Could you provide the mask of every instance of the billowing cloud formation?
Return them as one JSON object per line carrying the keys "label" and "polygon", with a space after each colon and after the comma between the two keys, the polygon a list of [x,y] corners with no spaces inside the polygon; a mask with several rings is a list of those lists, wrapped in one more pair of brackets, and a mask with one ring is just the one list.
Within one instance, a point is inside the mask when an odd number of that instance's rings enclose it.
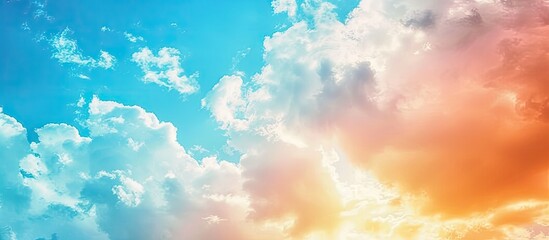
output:
{"label": "billowing cloud formation", "polygon": [[[401,196],[397,202],[406,208],[412,207],[419,221],[404,228],[415,230],[402,238],[433,236],[455,239],[513,239],[522,236],[543,238],[547,234],[546,203],[549,199],[548,173],[549,167],[549,123],[547,117],[549,106],[546,64],[549,52],[548,23],[549,10],[545,1],[448,1],[362,1],[344,23],[337,21],[331,4],[313,1],[303,7],[314,19],[312,24],[305,21],[297,22],[284,32],[277,33],[265,40],[265,67],[247,84],[228,80],[239,76],[225,76],[209,95],[211,113],[227,130],[232,139],[230,143],[243,152],[274,148],[273,142],[280,141],[304,148],[335,146],[356,165],[371,172],[381,182],[394,188]],[[437,235],[429,235],[424,220],[439,216]],[[382,223],[370,222],[372,232],[389,232],[392,227],[384,228]],[[280,163],[288,172],[298,168],[297,164]],[[247,128],[230,127],[236,121],[246,123]],[[520,226],[528,228],[524,232],[503,226]],[[243,88],[227,94],[225,90],[239,85]],[[271,140],[267,143],[257,142],[257,135]],[[225,102],[239,103],[233,106],[219,104]],[[242,95],[242,100],[234,99],[234,95]],[[223,101],[223,96],[230,97],[231,101]]]}
{"label": "billowing cloud formation", "polygon": [[242,189],[241,169],[237,165],[212,158],[202,159],[200,164],[189,156],[176,140],[176,129],[172,124],[159,121],[155,116],[138,107],[125,106],[116,102],[102,101],[94,97],[89,104],[88,117],[83,121],[90,132],[89,137],[83,137],[76,128],[65,124],[49,124],[36,130],[39,142],[27,143],[25,128],[14,119],[0,112],[1,181],[2,193],[0,197],[0,239],[71,239],[84,237],[91,239],[255,239],[259,236],[271,236],[275,239],[280,239],[280,233],[264,231],[262,226],[253,226],[246,219],[249,207],[249,199]]}
{"label": "billowing cloud formation", "polygon": [[158,51],[158,56],[155,56],[149,48],[145,47],[138,52],[133,53],[132,60],[141,68],[144,73],[143,80],[145,82],[151,82],[169,89],[174,89],[182,94],[190,94],[195,92],[199,89],[196,79],[199,73],[196,73],[190,76],[183,75],[184,71],[180,64],[180,53],[177,49],[164,47]]}
{"label": "billowing cloud formation", "polygon": [[81,51],[78,47],[76,40],[70,39],[68,36],[71,30],[67,28],[58,34],[51,40],[51,44],[54,50],[52,57],[56,59],[61,63],[65,63],[74,64],[91,68],[100,68],[109,69],[113,67],[116,61],[115,57],[105,51],[101,50],[100,53],[99,58],[97,59],[83,55]]}
{"label": "billowing cloud formation", "polygon": [[[544,118],[548,97],[545,84],[538,79],[546,79],[549,75],[537,66],[546,56],[549,44],[544,36],[547,28],[543,18],[547,15],[546,7],[540,4],[455,3],[445,6],[438,2],[429,8],[441,7],[436,12],[438,23],[435,29],[421,30],[410,30],[394,21],[395,32],[383,37],[390,43],[380,43],[371,54],[388,49],[372,60],[372,69],[376,70],[376,77],[362,79],[369,87],[361,87],[362,107],[357,111],[338,111],[338,118],[328,124],[335,128],[342,145],[356,162],[372,169],[383,179],[397,184],[404,190],[418,194],[424,192],[429,196],[424,208],[427,212],[461,215],[503,206],[517,201],[546,200],[549,196],[547,181],[549,152],[545,147],[549,142],[549,124]],[[356,17],[347,22],[349,26],[361,23],[361,16],[377,15],[369,9],[379,7],[391,10],[390,4],[364,4],[354,12]],[[358,33],[353,30],[354,37],[367,39],[369,32]],[[380,16],[385,24],[390,24],[393,16]]]}

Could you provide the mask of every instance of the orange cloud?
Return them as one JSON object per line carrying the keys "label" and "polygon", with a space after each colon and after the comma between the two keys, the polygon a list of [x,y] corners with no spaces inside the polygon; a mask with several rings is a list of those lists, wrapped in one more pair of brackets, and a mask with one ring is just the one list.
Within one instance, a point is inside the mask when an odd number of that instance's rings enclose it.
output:
{"label": "orange cloud", "polygon": [[[435,45],[431,51],[415,55],[404,52],[391,61],[385,74],[378,75],[376,81],[399,82],[390,89],[392,95],[384,106],[374,101],[375,110],[349,110],[336,122],[337,136],[341,144],[355,162],[374,171],[384,182],[398,186],[402,191],[427,196],[422,205],[422,212],[450,216],[463,216],[478,212],[486,212],[504,205],[527,200],[549,201],[548,175],[549,171],[549,79],[549,28],[539,14],[525,21],[523,11],[540,8],[539,4],[518,8],[514,22],[529,22],[518,27],[511,27],[495,22],[485,22],[481,25],[463,27],[466,36],[455,44],[447,45]],[[434,43],[444,40],[445,36],[438,35],[443,30],[439,30],[430,37]]]}
{"label": "orange cloud", "polygon": [[299,149],[290,145],[279,143],[272,143],[269,147],[248,155],[242,160],[243,176],[247,180],[244,184],[244,189],[249,192],[253,211],[249,217],[257,221],[283,221],[288,219],[291,223],[287,229],[291,236],[300,237],[315,231],[329,233],[337,227],[340,221],[339,215],[342,209],[340,198],[335,187],[328,174],[318,160],[321,156],[313,151]]}
{"label": "orange cloud", "polygon": [[526,225],[530,224],[535,221],[538,217],[545,215],[547,211],[548,204],[542,204],[537,206],[524,207],[517,209],[505,209],[500,211],[493,216],[491,223],[495,226],[513,225],[516,226]]}
{"label": "orange cloud", "polygon": [[[286,30],[265,39],[264,68],[247,84],[238,83],[238,107],[224,109],[231,114],[214,114],[222,124],[232,121],[234,115],[247,124],[245,128],[227,126],[233,147],[245,153],[241,163],[246,181],[243,189],[250,194],[251,219],[261,222],[289,220],[284,231],[295,237],[313,236],[321,230],[347,238],[436,239],[499,239],[512,236],[534,236],[526,232],[514,233],[514,228],[529,229],[530,225],[547,226],[537,218],[538,210],[523,218],[505,212],[516,203],[549,201],[549,70],[549,10],[543,1],[496,1],[410,0],[397,3],[390,1],[362,1],[344,23],[337,21],[328,3],[319,3],[318,9],[308,5],[315,20],[297,22]],[[357,171],[371,173],[391,193],[378,198],[367,197],[370,186],[348,176]],[[332,171],[339,163],[325,167],[317,151],[325,147],[337,149],[343,162],[350,160],[356,165]],[[221,81],[210,96],[227,95],[220,89],[228,89],[229,82]],[[212,99],[228,102],[226,97],[206,99],[206,107]]]}

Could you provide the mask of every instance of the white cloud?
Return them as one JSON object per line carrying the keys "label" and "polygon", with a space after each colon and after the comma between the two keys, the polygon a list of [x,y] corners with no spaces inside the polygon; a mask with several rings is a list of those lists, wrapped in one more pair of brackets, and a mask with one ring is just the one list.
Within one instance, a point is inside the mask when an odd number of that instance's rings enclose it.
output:
{"label": "white cloud", "polygon": [[199,88],[198,84],[196,80],[198,73],[193,74],[189,76],[183,75],[184,71],[180,64],[180,53],[177,49],[164,47],[159,50],[156,57],[149,48],[145,47],[138,52],[133,53],[132,60],[141,68],[144,73],[143,80],[145,82],[152,82],[158,85],[166,87],[169,89],[174,89],[182,94],[190,94],[196,92]]}
{"label": "white cloud", "polygon": [[144,193],[144,187],[140,184],[132,179],[124,175],[120,175],[120,185],[116,185],[112,187],[112,191],[118,198],[121,202],[130,207],[137,207],[141,202],[141,198]]}
{"label": "white cloud", "polygon": [[46,10],[47,5],[47,1],[38,1],[38,0],[32,2],[32,7],[33,5],[34,9],[33,15],[35,19],[44,19],[50,22],[51,22],[56,19],[53,16],[49,15],[47,11]]}
{"label": "white cloud", "polygon": [[153,115],[136,106],[125,106],[115,102],[103,101],[94,96],[89,105],[89,117],[84,121],[91,132],[89,137],[83,137],[76,128],[65,124],[49,124],[37,130],[38,142],[29,144],[26,140],[26,130],[14,119],[0,112],[0,157],[4,162],[0,166],[0,186],[3,190],[0,196],[0,222],[2,238],[14,235],[19,239],[51,238],[54,233],[59,239],[83,238],[88,239],[179,239],[181,235],[193,239],[256,239],[260,236],[273,236],[272,239],[280,239],[280,234],[268,232],[264,226],[254,224],[245,218],[250,210],[246,194],[242,189],[243,179],[238,165],[211,158],[203,160],[201,164],[189,156],[176,139],[176,129],[171,123],[161,122]]}
{"label": "white cloud", "polygon": [[77,129],[69,125],[61,123],[63,124],[48,124],[36,130],[41,145],[37,145],[40,146],[47,145],[51,148],[53,146],[60,146],[68,141],[72,142],[76,146],[90,141],[90,139],[85,137],[81,137]]}
{"label": "white cloud", "polygon": [[247,122],[243,119],[239,118],[238,115],[245,107],[241,90],[243,82],[240,76],[224,76],[213,88],[206,98],[202,100],[202,106],[209,108],[216,120],[222,124],[221,128],[225,129],[232,128],[239,130],[247,129]]}
{"label": "white cloud", "polygon": [[103,26],[99,29],[103,32],[108,32],[112,31],[109,27],[105,26]]}
{"label": "white cloud", "polygon": [[54,36],[54,38],[50,41],[54,51],[52,57],[56,59],[61,63],[65,63],[74,64],[85,67],[94,68],[100,68],[109,69],[113,67],[116,61],[115,57],[105,51],[101,50],[99,58],[97,59],[83,55],[77,44],[76,40],[70,39],[68,36],[71,30],[67,28],[60,33]]}
{"label": "white cloud", "polygon": [[286,12],[290,18],[294,18],[296,16],[297,8],[297,4],[295,0],[273,0],[271,4],[273,8],[275,14]]}
{"label": "white cloud", "polygon": [[26,134],[26,130],[24,129],[22,125],[13,118],[9,116],[4,114],[2,108],[0,108],[0,139],[8,140],[10,138],[24,134]]}
{"label": "white cloud", "polygon": [[134,43],[138,41],[144,41],[144,38],[140,36],[136,36],[131,33],[127,32],[124,32],[124,36],[125,36],[127,40]]}
{"label": "white cloud", "polygon": [[197,154],[202,154],[210,152],[207,149],[200,145],[193,145],[189,150],[190,152],[193,156]]}
{"label": "white cloud", "polygon": [[78,74],[77,77],[83,79],[88,80],[91,78],[89,76],[82,74]]}
{"label": "white cloud", "polygon": [[113,67],[116,60],[115,57],[108,53],[108,52],[101,50],[100,53],[100,57],[96,62],[96,66],[106,69],[112,68]]}

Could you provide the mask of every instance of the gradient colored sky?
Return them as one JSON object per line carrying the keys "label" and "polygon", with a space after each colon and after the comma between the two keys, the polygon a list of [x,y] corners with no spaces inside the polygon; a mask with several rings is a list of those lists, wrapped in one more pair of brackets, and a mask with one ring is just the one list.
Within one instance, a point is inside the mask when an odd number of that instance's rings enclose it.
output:
{"label": "gradient colored sky", "polygon": [[8,0],[0,4],[0,239],[358,239],[549,239],[549,2],[544,0],[385,0],[161,1],[118,1],[114,3]]}

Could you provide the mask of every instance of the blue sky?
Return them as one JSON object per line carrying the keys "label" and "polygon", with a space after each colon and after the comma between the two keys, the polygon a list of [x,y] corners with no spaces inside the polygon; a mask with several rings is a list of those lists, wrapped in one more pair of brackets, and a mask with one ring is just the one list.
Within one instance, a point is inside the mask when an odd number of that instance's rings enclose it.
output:
{"label": "blue sky", "polygon": [[[3,34],[0,50],[5,56],[0,61],[1,76],[0,105],[29,129],[35,129],[52,122],[72,124],[85,132],[75,121],[74,106],[81,96],[89,100],[93,94],[103,99],[114,100],[129,105],[138,105],[155,113],[160,119],[174,123],[178,128],[179,141],[187,148],[199,145],[209,150],[209,154],[216,154],[235,161],[239,156],[226,154],[223,147],[226,141],[224,134],[210,117],[210,113],[201,107],[200,101],[223,75],[241,71],[246,79],[260,71],[264,63],[262,58],[264,38],[291,25],[292,20],[284,14],[274,14],[270,1],[216,1],[187,0],[183,1],[121,1],[99,4],[95,1],[2,1],[1,26]],[[154,53],[163,47],[175,48],[181,52],[181,65],[186,74],[199,73],[197,79],[200,89],[194,94],[182,95],[175,91],[141,82],[142,72],[131,59],[133,53],[144,47],[149,47]],[[98,57],[101,49],[116,57],[116,64],[110,69],[88,67],[72,63],[61,63],[52,56],[54,52],[50,40],[65,30],[69,29],[67,37],[75,41],[83,56]],[[340,1],[338,11],[342,19],[355,6],[357,1]],[[28,131],[30,140],[36,140],[36,134],[32,131]],[[129,41],[128,36],[135,36],[134,42]]]}

